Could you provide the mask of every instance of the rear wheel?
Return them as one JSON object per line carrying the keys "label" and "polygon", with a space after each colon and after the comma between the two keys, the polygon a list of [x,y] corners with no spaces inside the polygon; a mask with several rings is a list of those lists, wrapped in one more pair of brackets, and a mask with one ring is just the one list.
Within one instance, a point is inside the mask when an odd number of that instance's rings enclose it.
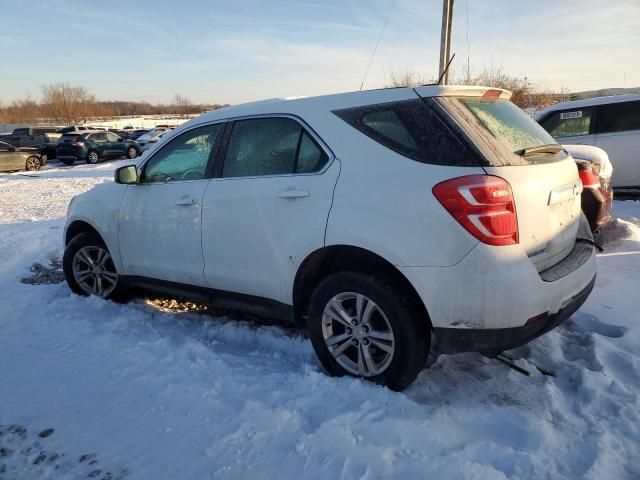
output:
{"label": "rear wheel", "polygon": [[66,248],[63,257],[63,269],[66,281],[73,292],[85,296],[92,295],[114,299],[122,296],[123,290],[122,283],[110,253],[103,241],[96,234],[84,233],[73,238]]}
{"label": "rear wheel", "polygon": [[87,156],[86,163],[91,164],[97,164],[99,161],[99,155],[97,151],[93,150],[91,150],[88,154]]}
{"label": "rear wheel", "polygon": [[41,166],[41,162],[39,158],[35,156],[31,156],[29,157],[28,157],[25,163],[25,167],[27,171],[35,171],[40,170]]}
{"label": "rear wheel", "polygon": [[308,326],[313,347],[320,361],[330,375],[350,375],[365,378],[385,385],[394,390],[402,390],[411,383],[426,364],[429,352],[430,340],[427,319],[420,316],[417,310],[396,286],[374,276],[353,272],[342,272],[328,277],[321,282],[313,293],[309,307]]}

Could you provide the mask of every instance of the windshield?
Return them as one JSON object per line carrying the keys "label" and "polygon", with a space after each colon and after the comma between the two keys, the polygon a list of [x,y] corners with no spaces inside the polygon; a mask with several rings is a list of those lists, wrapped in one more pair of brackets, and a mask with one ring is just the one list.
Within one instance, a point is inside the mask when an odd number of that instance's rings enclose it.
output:
{"label": "windshield", "polygon": [[543,128],[528,115],[510,101],[504,100],[487,101],[479,97],[467,97],[458,99],[480,122],[494,137],[513,152],[518,153],[525,149],[558,143]]}

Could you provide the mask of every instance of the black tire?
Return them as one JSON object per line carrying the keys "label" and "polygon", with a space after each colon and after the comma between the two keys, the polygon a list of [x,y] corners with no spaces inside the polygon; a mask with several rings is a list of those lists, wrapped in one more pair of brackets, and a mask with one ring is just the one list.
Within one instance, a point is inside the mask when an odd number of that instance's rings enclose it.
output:
{"label": "black tire", "polygon": [[40,170],[41,166],[41,162],[39,157],[35,156],[31,156],[26,159],[25,164],[25,169],[28,171],[36,171]]}
{"label": "black tire", "polygon": [[88,152],[86,159],[86,163],[89,164],[96,164],[100,161],[100,157],[97,151],[96,150],[92,150]]}
{"label": "black tire", "polygon": [[321,363],[328,373],[334,376],[355,375],[341,366],[329,351],[323,335],[323,312],[328,302],[338,294],[348,292],[363,294],[371,300],[384,312],[393,332],[395,347],[391,361],[383,372],[375,376],[366,377],[366,379],[382,384],[393,390],[400,391],[413,382],[419,373],[426,365],[430,348],[430,337],[429,320],[423,316],[402,290],[389,281],[371,275],[354,272],[341,272],[325,278],[316,288],[310,300],[307,323],[313,347]]}
{"label": "black tire", "polygon": [[[78,295],[87,296],[91,294],[83,289],[79,284],[76,279],[73,272],[73,263],[75,255],[84,247],[95,247],[103,249],[109,252],[105,244],[101,238],[95,234],[91,233],[81,233],[72,239],[66,247],[63,256],[63,270],[66,281],[72,291]],[[109,299],[119,301],[126,301],[128,297],[125,284],[119,275],[115,287],[107,295],[102,295],[104,299]],[[108,268],[115,270],[112,260]]]}
{"label": "black tire", "polygon": [[128,159],[134,159],[138,156],[138,152],[136,148],[132,146],[131,146],[127,149],[127,153],[126,155]]}
{"label": "black tire", "polygon": [[73,165],[75,161],[74,159],[61,159],[61,162],[68,166]]}

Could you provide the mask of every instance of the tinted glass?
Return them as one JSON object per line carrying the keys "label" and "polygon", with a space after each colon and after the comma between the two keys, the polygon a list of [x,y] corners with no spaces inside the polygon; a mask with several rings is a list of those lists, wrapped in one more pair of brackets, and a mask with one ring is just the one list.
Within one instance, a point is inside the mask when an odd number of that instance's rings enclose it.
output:
{"label": "tinted glass", "polygon": [[107,132],[106,135],[108,141],[113,142],[119,142],[120,140],[119,136],[111,132]]}
{"label": "tinted glass", "polygon": [[295,162],[302,126],[291,118],[259,118],[239,121],[235,122],[229,141],[224,162],[222,176],[227,177],[259,176],[268,175],[289,174],[294,172]]}
{"label": "tinted glass", "polygon": [[592,115],[592,108],[588,107],[569,110],[554,112],[544,119],[540,123],[544,129],[554,137],[559,138],[571,136],[589,135]]}
{"label": "tinted glass", "polygon": [[620,132],[636,130],[640,130],[640,100],[633,102],[624,102],[598,106],[598,112],[596,133],[605,133]]}
{"label": "tinted glass", "polygon": [[314,141],[307,133],[303,131],[299,149],[296,173],[309,173],[319,171],[324,166],[328,159],[327,155]]}
{"label": "tinted glass", "polygon": [[167,182],[205,179],[207,165],[217,138],[222,129],[223,124],[217,124],[197,128],[184,133],[168,142],[157,154],[153,156],[145,166],[144,183]]}
{"label": "tinted glass", "polygon": [[59,141],[60,143],[64,143],[73,142],[77,140],[79,136],[79,134],[65,134],[63,135],[62,135]]}
{"label": "tinted glass", "polygon": [[29,133],[29,129],[27,128],[16,128],[18,129],[14,129],[13,134],[15,136],[19,136],[28,135]]}
{"label": "tinted glass", "polygon": [[335,111],[334,113],[352,126],[379,143],[405,156],[425,163],[451,165],[478,165],[478,159],[459,139],[432,105],[421,99],[373,105]]}

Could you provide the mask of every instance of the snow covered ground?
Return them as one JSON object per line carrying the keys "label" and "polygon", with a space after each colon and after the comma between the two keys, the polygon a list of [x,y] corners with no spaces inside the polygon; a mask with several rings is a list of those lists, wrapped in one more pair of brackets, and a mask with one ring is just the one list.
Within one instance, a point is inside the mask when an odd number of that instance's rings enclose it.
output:
{"label": "snow covered ground", "polygon": [[528,346],[512,352],[522,367],[534,370],[529,361],[557,373],[555,378],[536,374],[528,379],[498,362],[473,354],[441,357],[404,394],[350,378],[329,378],[320,371],[309,342],[301,332],[252,321],[215,317],[195,306],[138,300],[125,305],[72,295],[55,268],[62,253],[62,231],[68,199],[97,183],[111,180],[114,167],[125,162],[113,162],[92,166],[59,167],[55,163],[40,173],[0,175],[0,479],[34,479],[117,478],[150,479],[261,478],[275,479],[435,478],[442,479],[559,478],[640,479],[640,201],[615,202],[616,220],[601,238],[607,251],[599,256],[598,284],[587,303],[571,320]]}

